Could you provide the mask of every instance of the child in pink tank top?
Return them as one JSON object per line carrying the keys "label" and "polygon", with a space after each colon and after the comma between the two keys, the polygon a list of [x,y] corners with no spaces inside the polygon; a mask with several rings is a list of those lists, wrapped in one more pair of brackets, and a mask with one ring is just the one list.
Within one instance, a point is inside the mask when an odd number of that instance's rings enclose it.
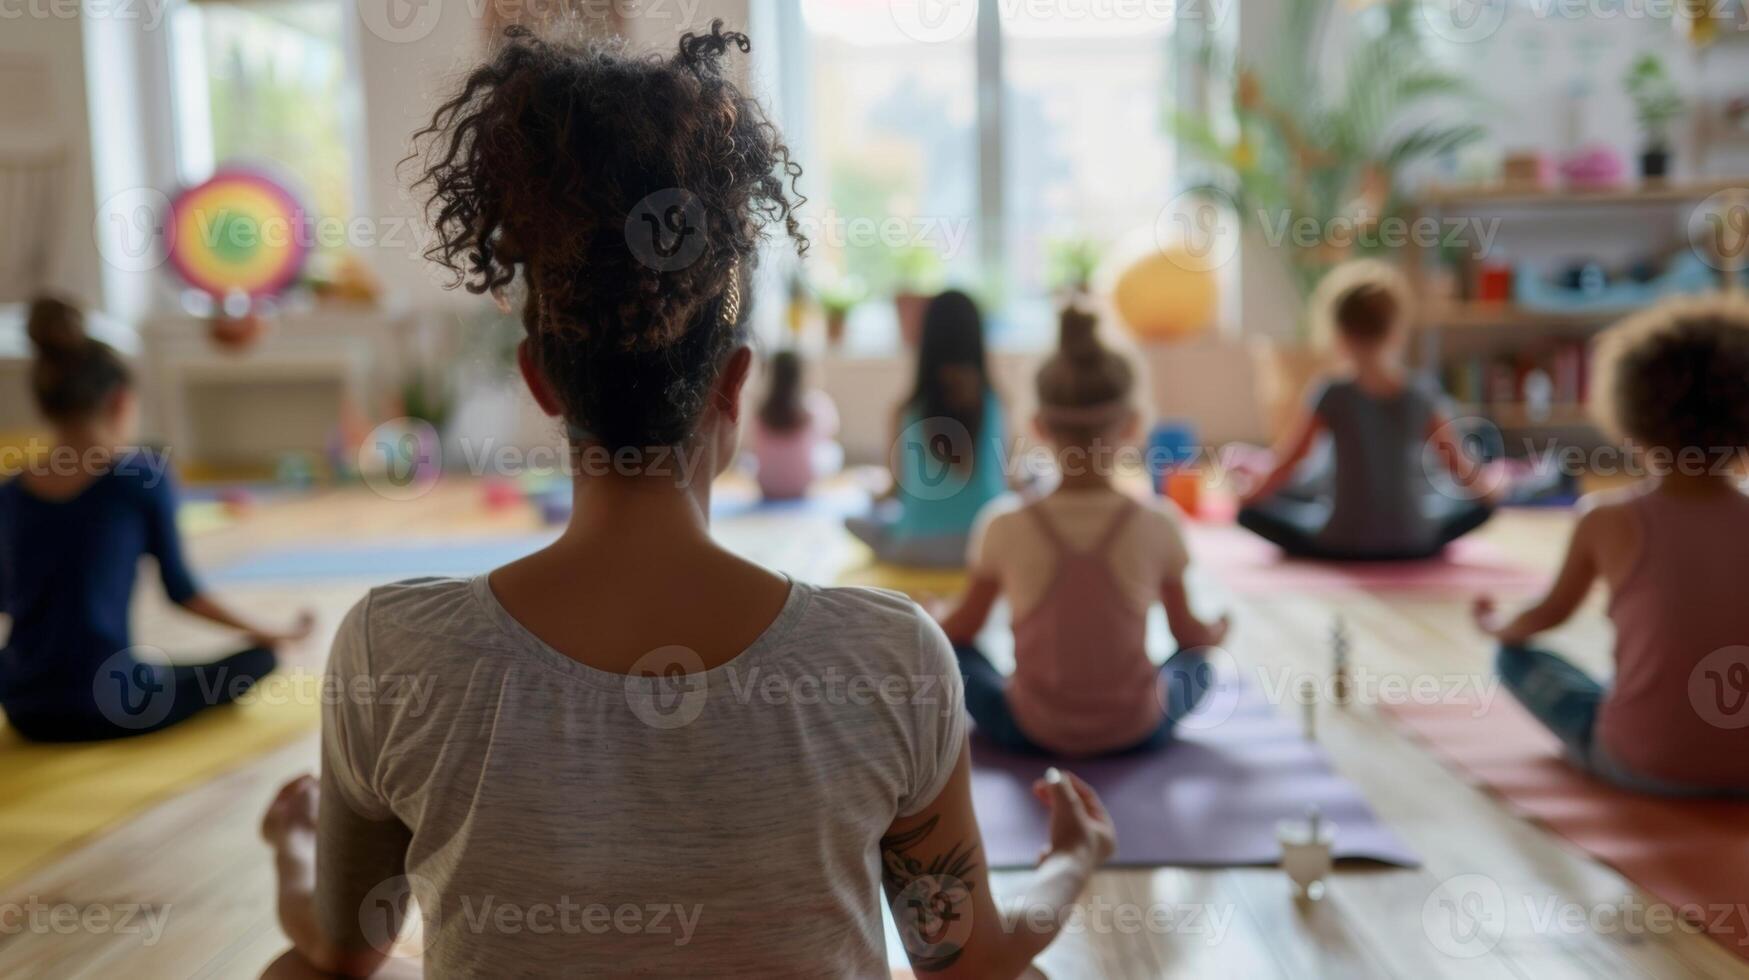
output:
{"label": "child in pink tank top", "polygon": [[[967,710],[983,735],[1007,749],[1040,754],[1087,756],[1161,746],[1210,686],[1210,671],[1203,649],[1223,642],[1227,619],[1207,624],[1191,611],[1183,582],[1187,558],[1170,506],[1134,501],[1112,486],[1111,455],[1136,432],[1137,416],[1130,404],[1134,373],[1125,358],[1099,343],[1092,315],[1071,309],[1062,315],[1060,350],[1039,370],[1037,430],[1055,450],[1063,481],[1056,492],[1023,506],[1008,497],[988,506],[972,536],[968,591],[943,621],[965,677]],[[973,644],[998,596],[1007,598],[1013,614],[1015,671],[1006,678]],[[1156,599],[1163,602],[1180,651],[1159,668],[1150,660],[1145,643],[1147,612]]]}
{"label": "child in pink tank top", "polygon": [[750,450],[756,465],[756,477],[763,499],[771,502],[804,498],[817,480],[835,474],[842,466],[843,452],[836,442],[839,420],[834,403],[822,390],[805,388],[805,367],[798,352],[789,349],[777,351],[766,364],[767,392],[751,425]]}
{"label": "child in pink tank top", "polygon": [[[1573,534],[1567,559],[1547,597],[1509,622],[1500,623],[1488,598],[1477,600],[1477,623],[1502,642],[1497,668],[1506,687],[1563,741],[1575,765],[1630,788],[1671,795],[1749,795],[1749,602],[1744,601],[1744,571],[1749,568],[1749,499],[1738,489],[1749,442],[1749,307],[1735,300],[1669,303],[1611,329],[1597,343],[1594,374],[1600,384],[1595,406],[1607,428],[1627,440],[1630,464],[1644,468],[1648,479],[1630,491],[1592,496]],[[1536,634],[1567,621],[1600,577],[1611,589],[1609,615],[1616,629],[1615,676],[1605,684],[1555,654],[1528,646]]]}

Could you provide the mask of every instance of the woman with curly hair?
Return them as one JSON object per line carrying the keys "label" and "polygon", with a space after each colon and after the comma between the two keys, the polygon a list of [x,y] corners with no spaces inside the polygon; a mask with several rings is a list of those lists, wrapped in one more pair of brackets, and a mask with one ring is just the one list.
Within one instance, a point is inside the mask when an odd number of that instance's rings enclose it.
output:
{"label": "woman with curly hair", "polygon": [[386,967],[410,897],[418,899],[428,975],[872,976],[887,971],[879,893],[884,882],[912,964],[942,977],[1017,977],[1054,935],[1092,871],[1114,848],[1110,821],[1086,785],[1062,773],[1037,785],[1053,834],[1029,894],[1028,921],[1009,927],[995,911],[971,800],[961,688],[952,650],[939,628],[911,602],[889,592],[809,586],[748,562],[712,540],[708,522],[711,478],[732,462],[750,363],[744,296],[766,222],[797,236],[790,155],[760,107],[725,76],[724,56],[749,40],[714,23],[709,34],[686,34],[672,58],[633,56],[614,43],[543,40],[517,28],[422,131],[437,242],[430,254],[475,292],[518,293],[522,314],[521,373],[536,403],[565,426],[575,466],[572,520],[553,545],[474,579],[420,579],[371,590],[341,625],[327,670],[338,700],[324,709],[321,776],[288,783],[263,821],[279,867],[280,919],[296,946],[275,969],[369,975]]}
{"label": "woman with curly hair", "polygon": [[[1490,597],[1475,601],[1478,627],[1501,643],[1496,668],[1507,689],[1563,742],[1571,763],[1595,775],[1635,790],[1671,795],[1746,795],[1749,787],[1749,606],[1743,602],[1743,568],[1749,549],[1749,498],[1740,489],[1749,437],[1749,306],[1737,300],[1672,301],[1613,328],[1599,339],[1594,356],[1593,409],[1606,429],[1626,442],[1645,478],[1637,487],[1588,497],[1555,582],[1542,600],[1510,620],[1499,616]],[[1569,620],[1600,577],[1610,589],[1609,613],[1616,630],[1614,678],[1605,684],[1556,654],[1530,646],[1537,635]]]}
{"label": "woman with curly hair", "polygon": [[[1489,519],[1493,510],[1487,490],[1477,484],[1484,471],[1461,450],[1442,404],[1445,399],[1431,380],[1411,375],[1403,362],[1409,291],[1393,268],[1375,261],[1356,261],[1337,268],[1325,277],[1312,301],[1321,334],[1330,337],[1346,363],[1347,372],[1320,385],[1288,433],[1271,466],[1244,494],[1237,523],[1282,548],[1289,556],[1327,560],[1408,560],[1430,558]],[[1303,465],[1326,434],[1334,457],[1329,492],[1309,492],[1294,486]],[[1428,448],[1438,449],[1442,467],[1428,467],[1426,457]]]}

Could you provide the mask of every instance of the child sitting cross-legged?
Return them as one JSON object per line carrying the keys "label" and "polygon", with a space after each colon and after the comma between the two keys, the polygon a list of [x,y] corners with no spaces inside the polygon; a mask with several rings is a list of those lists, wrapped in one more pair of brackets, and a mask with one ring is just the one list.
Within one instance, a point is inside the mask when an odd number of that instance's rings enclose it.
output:
{"label": "child sitting cross-legged", "polygon": [[[1749,687],[1749,606],[1743,600],[1745,556],[1749,554],[1749,500],[1740,487],[1744,454],[1749,448],[1749,307],[1739,302],[1688,300],[1659,307],[1617,326],[1600,338],[1595,356],[1594,405],[1608,428],[1642,451],[1649,475],[1638,487],[1587,497],[1558,577],[1545,598],[1510,620],[1498,616],[1492,599],[1478,598],[1475,611],[1479,628],[1501,642],[1496,666],[1505,688],[1562,741],[1573,764],[1627,788],[1668,795],[1749,795]],[[1609,614],[1616,630],[1614,679],[1601,682],[1564,658],[1532,645],[1537,635],[1569,620],[1600,577],[1610,588]]]}
{"label": "child sitting cross-legged", "polygon": [[[1192,612],[1183,578],[1189,560],[1170,505],[1138,502],[1117,489],[1103,460],[1137,433],[1138,416],[1131,403],[1135,372],[1124,356],[1099,342],[1093,315],[1071,308],[1062,314],[1060,348],[1037,373],[1037,431],[1054,452],[1063,478],[1056,491],[1023,506],[1011,497],[996,501],[981,516],[970,547],[970,585],[941,623],[956,648],[969,712],[982,735],[1011,750],[1068,756],[1088,756],[1162,746],[1211,685],[1204,648],[1222,643],[1228,628],[1227,617],[1207,623]],[[1006,679],[973,644],[998,596],[1008,598],[1013,616],[1016,671]],[[1147,613],[1155,600],[1162,601],[1179,650],[1161,668],[1149,661],[1145,640]]]}

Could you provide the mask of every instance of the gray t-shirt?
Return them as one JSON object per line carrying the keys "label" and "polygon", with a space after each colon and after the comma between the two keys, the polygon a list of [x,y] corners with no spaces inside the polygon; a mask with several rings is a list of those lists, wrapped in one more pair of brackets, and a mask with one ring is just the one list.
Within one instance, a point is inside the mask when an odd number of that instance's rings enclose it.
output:
{"label": "gray t-shirt", "polygon": [[[912,601],[891,592],[794,584],[777,620],[737,658],[702,673],[675,672],[689,655],[674,648],[652,652],[628,675],[604,672],[562,655],[529,632],[496,601],[484,578],[424,579],[376,588],[349,613],[332,648],[323,730],[323,807],[318,852],[318,908],[325,928],[352,941],[382,942],[382,904],[412,894],[420,904],[429,976],[886,976],[877,842],[896,817],[918,812],[935,799],[952,773],[965,734],[963,691],[951,648],[940,630]],[[341,896],[370,890],[363,908],[343,907]],[[383,858],[405,847],[405,877]]]}
{"label": "gray t-shirt", "polygon": [[1349,380],[1327,384],[1315,397],[1314,409],[1329,431],[1334,449],[1334,489],[1331,513],[1319,537],[1322,544],[1358,554],[1415,551],[1433,546],[1439,532],[1438,514],[1433,513],[1436,493],[1424,461],[1432,422],[1440,410],[1439,398],[1425,381],[1416,381],[1392,397],[1374,397]]}

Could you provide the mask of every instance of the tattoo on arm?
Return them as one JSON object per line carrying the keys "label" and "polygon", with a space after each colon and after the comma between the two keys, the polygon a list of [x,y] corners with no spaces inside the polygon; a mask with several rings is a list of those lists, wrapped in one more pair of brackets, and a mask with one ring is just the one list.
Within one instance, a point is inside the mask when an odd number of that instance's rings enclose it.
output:
{"label": "tattoo on arm", "polygon": [[936,830],[940,816],[932,816],[913,829],[882,838],[880,842],[883,881],[898,929],[914,968],[922,973],[946,969],[958,960],[972,931],[971,876],[978,867],[979,852],[978,845],[956,840],[944,853],[936,853],[926,864],[911,852]]}

